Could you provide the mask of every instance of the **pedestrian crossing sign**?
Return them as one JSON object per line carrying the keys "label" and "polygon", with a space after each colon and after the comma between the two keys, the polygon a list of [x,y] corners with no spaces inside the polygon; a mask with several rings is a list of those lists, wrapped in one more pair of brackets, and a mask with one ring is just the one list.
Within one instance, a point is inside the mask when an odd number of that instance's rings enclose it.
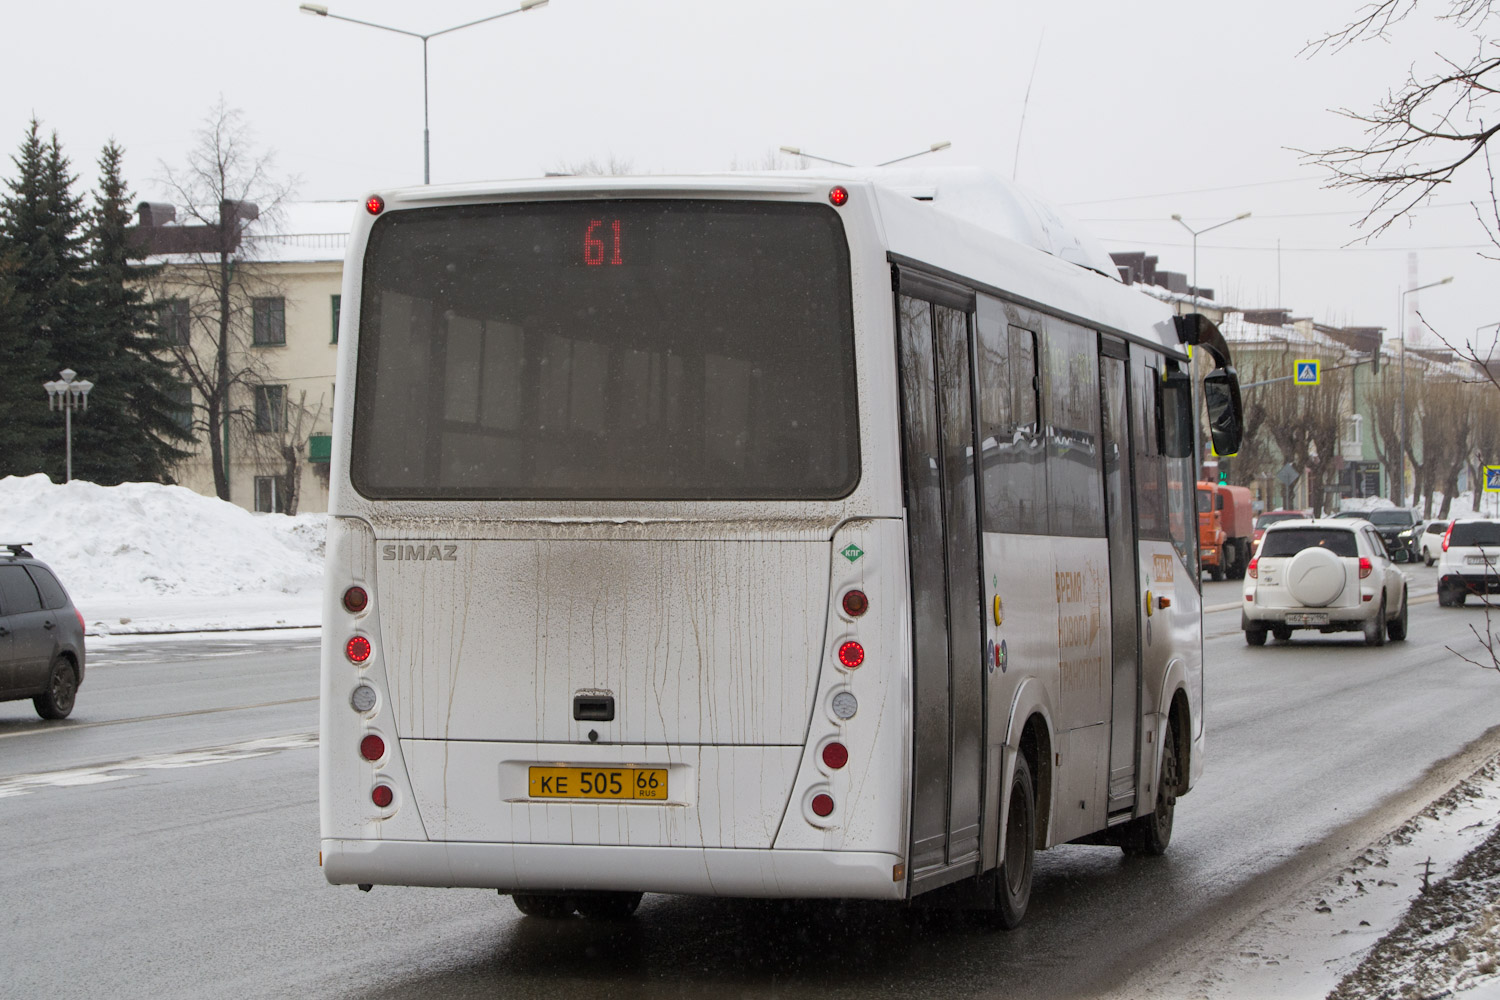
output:
{"label": "pedestrian crossing sign", "polygon": [[1484,467],[1484,484],[1483,488],[1484,492],[1500,492],[1500,466],[1491,465]]}
{"label": "pedestrian crossing sign", "polygon": [[1317,359],[1299,359],[1294,361],[1294,370],[1293,379],[1295,385],[1319,385],[1321,380],[1321,362]]}

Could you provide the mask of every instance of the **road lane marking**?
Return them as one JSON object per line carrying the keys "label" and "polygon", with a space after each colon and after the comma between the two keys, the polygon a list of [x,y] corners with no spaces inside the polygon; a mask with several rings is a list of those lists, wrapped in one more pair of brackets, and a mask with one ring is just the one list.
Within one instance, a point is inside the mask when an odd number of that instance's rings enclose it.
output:
{"label": "road lane marking", "polygon": [[139,776],[144,771],[195,767],[266,756],[287,750],[312,748],[318,746],[318,734],[314,731],[276,737],[263,738],[219,746],[176,752],[146,755],[126,760],[46,772],[0,778],[0,799],[22,795],[42,788],[83,786],[111,782]]}
{"label": "road lane marking", "polygon": [[123,719],[75,723],[63,722],[52,725],[40,725],[35,728],[9,733],[0,733],[0,740],[52,732],[69,732],[82,729],[149,722],[204,715],[305,703],[318,701],[316,696],[241,705],[211,708]]}

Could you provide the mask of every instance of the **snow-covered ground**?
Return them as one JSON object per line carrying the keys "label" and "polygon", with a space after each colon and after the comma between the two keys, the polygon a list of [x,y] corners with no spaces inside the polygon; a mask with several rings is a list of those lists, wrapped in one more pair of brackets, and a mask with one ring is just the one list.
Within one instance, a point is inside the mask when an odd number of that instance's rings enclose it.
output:
{"label": "snow-covered ground", "polygon": [[78,481],[63,485],[39,475],[0,478],[0,543],[27,542],[33,555],[54,568],[84,617],[90,635],[176,631],[315,626],[319,625],[326,514],[290,516],[250,513],[235,505],[179,487],[135,482],[109,488]]}

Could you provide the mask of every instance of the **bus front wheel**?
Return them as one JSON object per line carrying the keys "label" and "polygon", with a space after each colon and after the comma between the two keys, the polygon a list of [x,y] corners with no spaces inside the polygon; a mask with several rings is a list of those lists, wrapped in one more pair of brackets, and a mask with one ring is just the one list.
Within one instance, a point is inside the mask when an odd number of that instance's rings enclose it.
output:
{"label": "bus front wheel", "polygon": [[1008,931],[1020,924],[1028,907],[1032,884],[1036,830],[1036,810],[1034,789],[1029,762],[1021,755],[1017,760],[1009,797],[1004,856],[998,874],[996,889],[998,924]]}

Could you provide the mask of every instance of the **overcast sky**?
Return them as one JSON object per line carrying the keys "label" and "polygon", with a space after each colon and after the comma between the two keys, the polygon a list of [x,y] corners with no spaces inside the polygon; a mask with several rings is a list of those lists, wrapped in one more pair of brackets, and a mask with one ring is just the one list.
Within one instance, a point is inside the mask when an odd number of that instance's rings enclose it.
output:
{"label": "overcast sky", "polygon": [[[1453,275],[1455,284],[1420,295],[1425,318],[1460,341],[1500,317],[1499,264],[1477,257],[1486,238],[1467,203],[1489,189],[1479,173],[1373,243],[1359,243],[1360,199],[1321,188],[1322,175],[1291,150],[1357,141],[1358,130],[1328,109],[1367,108],[1413,64],[1431,66],[1435,50],[1468,55],[1475,42],[1420,16],[1399,27],[1395,39],[1310,58],[1298,56],[1306,40],[1342,24],[1362,0],[1308,0],[1021,3],[1002,0],[553,0],[548,6],[433,40],[429,45],[433,182],[527,177],[589,159],[626,161],[641,173],[757,167],[782,143],[856,164],[877,163],[947,139],[954,146],[931,160],[984,166],[1010,176],[1084,221],[1109,249],[1159,252],[1164,267],[1191,273],[1190,237],[1169,216],[1180,212],[1197,230],[1249,210],[1254,216],[1199,238],[1199,281],[1236,305],[1285,307],[1331,324],[1397,326],[1398,293],[1408,285],[1408,248],[1421,248],[1417,284]],[[98,148],[111,136],[125,147],[127,176],[139,196],[160,196],[161,162],[181,163],[195,128],[219,95],[241,111],[302,199],[347,199],[377,189],[422,181],[422,44],[411,38],[299,13],[296,0],[113,0],[8,6],[9,55],[0,64],[0,148],[14,151],[32,114],[58,133],[84,181],[92,183]],[[435,32],[515,5],[474,0],[329,0],[332,12],[419,32]]]}

